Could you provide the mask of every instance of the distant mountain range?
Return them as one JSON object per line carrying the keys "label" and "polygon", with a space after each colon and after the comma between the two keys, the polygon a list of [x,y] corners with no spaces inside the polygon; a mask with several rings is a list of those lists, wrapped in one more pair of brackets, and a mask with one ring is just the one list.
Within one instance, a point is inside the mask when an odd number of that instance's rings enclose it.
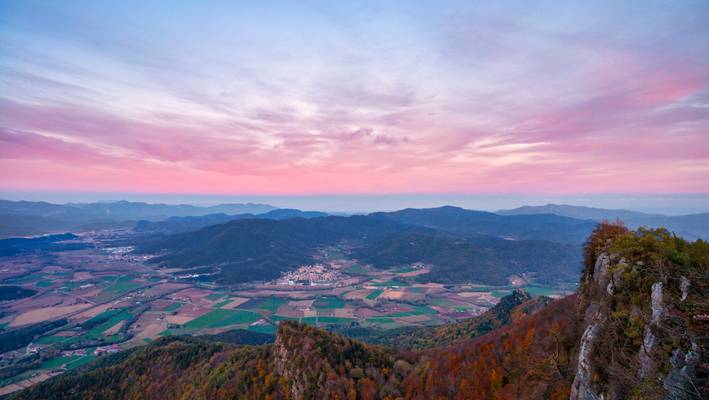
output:
{"label": "distant mountain range", "polygon": [[620,220],[629,227],[634,229],[641,226],[650,227],[664,227],[680,236],[690,240],[701,238],[705,239],[709,238],[709,213],[704,213],[675,216],[670,216],[659,214],[650,214],[620,209],[606,209],[567,205],[548,204],[543,206],[525,206],[508,210],[501,210],[497,212],[498,215],[511,216],[550,214],[573,218],[599,221],[606,220],[611,221]]}
{"label": "distant mountain range", "polygon": [[[476,282],[490,284],[505,284],[511,274],[533,273],[540,282],[549,283],[574,282],[580,271],[582,233],[588,235],[595,226],[594,222],[549,215],[510,217],[452,207],[433,208],[389,213],[377,213],[365,216],[299,218],[278,220],[264,219],[237,219],[223,224],[209,226],[196,231],[140,239],[137,244],[139,253],[163,254],[152,261],[173,266],[197,268],[202,273],[217,273],[209,278],[224,284],[277,278],[282,272],[317,260],[313,257],[319,248],[346,243],[353,257],[378,268],[421,262],[432,265],[432,271],[418,279],[445,283],[462,282]],[[559,241],[546,240],[551,236]]]}
{"label": "distant mountain range", "polygon": [[176,216],[201,216],[218,213],[222,213],[231,215],[248,213],[253,214],[261,214],[277,209],[271,205],[249,203],[243,204],[225,204],[203,207],[188,205],[151,204],[139,202],[118,201],[111,202],[55,204],[44,202],[14,201],[0,200],[0,237],[37,235],[38,234],[97,229],[111,227],[132,227],[135,221],[143,220],[157,221]]}
{"label": "distant mountain range", "polygon": [[270,219],[277,220],[293,218],[313,218],[327,216],[327,213],[312,211],[303,211],[295,209],[276,209],[260,214],[253,214],[251,213],[232,215],[221,213],[199,216],[171,217],[161,221],[151,221],[141,220],[133,227],[133,231],[140,232],[165,233],[180,233],[198,230],[207,226],[226,223],[234,220],[251,219]]}
{"label": "distant mountain range", "polygon": [[[589,215],[598,220],[619,216],[632,221],[631,226],[644,218],[644,225],[656,226],[653,221],[686,221],[681,231],[676,224],[669,227],[692,238],[702,233],[701,224],[690,221],[696,216],[670,217],[625,211],[577,208],[571,206],[539,208],[537,213],[531,208],[492,213],[446,206],[427,209],[410,209],[350,217],[326,216],[322,213],[293,210],[275,210],[259,215],[210,215],[198,217],[177,217],[158,222],[141,222],[134,228],[139,232],[161,234],[138,241],[137,245],[139,253],[162,254],[152,261],[168,265],[192,268],[199,272],[213,274],[208,278],[224,284],[273,279],[285,271],[303,264],[315,262],[315,253],[324,247],[347,242],[351,257],[380,268],[420,262],[433,266],[432,270],[417,279],[445,283],[473,282],[489,284],[505,284],[511,275],[525,274],[544,284],[556,284],[575,281],[580,271],[581,246],[597,224]],[[585,217],[579,218],[542,211],[556,211]]]}
{"label": "distant mountain range", "polygon": [[446,206],[437,208],[419,209],[405,209],[400,211],[369,214],[373,217],[382,218],[404,223],[419,225],[461,234],[474,235],[489,235],[518,240],[526,239],[531,240],[546,240],[564,243],[583,243],[595,225],[596,222],[555,215],[514,215],[510,216],[481,211],[470,210],[451,206]]}

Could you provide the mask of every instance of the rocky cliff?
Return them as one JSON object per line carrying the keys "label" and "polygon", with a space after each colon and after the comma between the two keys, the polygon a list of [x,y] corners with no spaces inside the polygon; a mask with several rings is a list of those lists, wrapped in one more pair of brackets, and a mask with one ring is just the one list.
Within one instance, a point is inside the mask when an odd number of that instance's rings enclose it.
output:
{"label": "rocky cliff", "polygon": [[707,243],[700,241],[689,243],[672,235],[666,230],[643,230],[632,232],[619,225],[605,224],[599,226],[589,240],[585,249],[586,266],[579,291],[578,312],[583,318],[583,331],[579,341],[575,376],[571,390],[570,400],[661,399],[701,399],[706,393],[706,379],[707,285]]}

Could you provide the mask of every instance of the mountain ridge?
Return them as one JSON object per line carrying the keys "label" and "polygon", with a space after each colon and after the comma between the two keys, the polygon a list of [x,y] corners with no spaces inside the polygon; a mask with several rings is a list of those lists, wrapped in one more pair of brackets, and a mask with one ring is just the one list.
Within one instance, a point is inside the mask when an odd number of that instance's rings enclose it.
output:
{"label": "mountain ridge", "polygon": [[134,225],[134,221],[142,219],[159,220],[174,216],[203,215],[222,212],[228,214],[261,213],[277,209],[271,205],[249,203],[245,204],[223,204],[214,206],[200,207],[192,205],[173,205],[123,201],[107,202],[55,204],[47,202],[13,201],[0,199],[0,237],[36,235],[40,234],[112,228],[128,228]]}
{"label": "mountain ridge", "polygon": [[513,209],[499,210],[497,214],[506,216],[519,215],[532,215],[551,214],[573,218],[589,219],[599,222],[620,220],[634,230],[642,226],[653,228],[662,226],[690,240],[700,238],[709,239],[709,213],[699,213],[680,215],[668,215],[652,213],[646,213],[622,209],[608,209],[558,204],[547,204],[543,206],[524,206]]}

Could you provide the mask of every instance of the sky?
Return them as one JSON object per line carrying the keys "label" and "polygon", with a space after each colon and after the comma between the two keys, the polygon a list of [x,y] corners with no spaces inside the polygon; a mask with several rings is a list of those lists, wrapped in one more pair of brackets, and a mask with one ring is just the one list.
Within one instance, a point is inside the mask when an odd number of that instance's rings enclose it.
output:
{"label": "sky", "polygon": [[601,198],[615,194],[626,199],[681,194],[709,194],[709,1],[521,1],[517,2],[391,1],[354,2],[284,1],[16,1],[0,0],[0,194],[103,193],[105,197],[135,194],[313,198],[380,196],[405,199],[470,195],[479,198]]}

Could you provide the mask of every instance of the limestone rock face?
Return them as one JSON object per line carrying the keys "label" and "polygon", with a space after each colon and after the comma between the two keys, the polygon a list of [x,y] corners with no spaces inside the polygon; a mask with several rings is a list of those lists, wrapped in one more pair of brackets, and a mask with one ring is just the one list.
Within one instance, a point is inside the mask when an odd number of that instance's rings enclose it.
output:
{"label": "limestone rock face", "polygon": [[652,358],[652,351],[655,345],[656,338],[652,330],[659,328],[659,324],[664,310],[663,303],[663,286],[662,282],[657,282],[652,285],[651,300],[651,305],[652,315],[651,320],[645,327],[643,340],[639,355],[641,369],[640,370],[640,376],[644,378],[649,376],[651,371],[655,368],[655,364]]}
{"label": "limestone rock face", "polygon": [[592,368],[590,356],[594,346],[597,335],[602,326],[604,319],[603,315],[597,307],[591,307],[587,310],[588,316],[584,319],[588,321],[579,345],[579,352],[575,377],[572,386],[570,400],[595,400],[602,399],[603,395],[598,393],[592,383]]}
{"label": "limestone rock face", "polygon": [[[584,330],[579,345],[575,376],[572,386],[570,400],[596,400],[605,399],[604,395],[593,382],[593,373],[592,354],[597,344],[597,336],[603,328],[606,317],[606,312],[600,302],[593,298],[588,304],[585,310],[581,310],[584,314]],[[588,280],[600,289],[607,295],[612,295],[614,291],[613,279],[608,275],[611,264],[611,256],[606,252],[602,252],[596,259],[592,273]]]}
{"label": "limestone rock face", "polygon": [[[577,349],[575,375],[570,394],[570,400],[622,400],[628,398],[628,385],[645,394],[632,398],[671,399],[697,399],[701,398],[695,383],[701,359],[701,348],[687,331],[692,320],[677,307],[690,299],[690,280],[683,276],[655,275],[655,265],[642,261],[629,262],[624,258],[611,253],[607,248],[596,255],[593,265],[584,278],[578,301],[579,313],[584,315],[582,333]],[[626,360],[612,365],[614,358]],[[604,358],[604,353],[613,356]],[[674,346],[670,353],[668,346]]]}
{"label": "limestone rock face", "polygon": [[680,288],[681,290],[681,295],[680,302],[684,302],[686,300],[690,286],[690,280],[683,276],[681,278]]}

